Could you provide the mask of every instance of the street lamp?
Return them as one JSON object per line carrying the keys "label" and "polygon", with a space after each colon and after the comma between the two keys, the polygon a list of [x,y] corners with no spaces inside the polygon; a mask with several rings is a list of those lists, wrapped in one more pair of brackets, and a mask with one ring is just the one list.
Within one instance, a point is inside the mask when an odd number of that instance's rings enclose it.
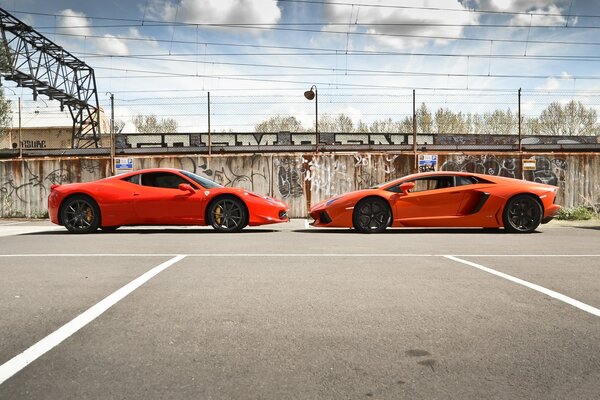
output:
{"label": "street lamp", "polygon": [[318,154],[319,148],[320,138],[318,128],[318,94],[316,85],[312,85],[312,86],[309,91],[305,91],[304,93],[304,97],[309,101],[314,99],[315,101],[315,123],[316,143],[316,151]]}

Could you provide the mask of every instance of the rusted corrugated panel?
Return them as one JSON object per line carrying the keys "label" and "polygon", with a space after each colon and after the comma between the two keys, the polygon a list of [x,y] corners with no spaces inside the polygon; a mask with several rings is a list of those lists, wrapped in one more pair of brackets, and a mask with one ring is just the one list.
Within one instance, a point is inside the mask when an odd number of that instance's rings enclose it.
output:
{"label": "rusted corrugated panel", "polygon": [[[165,167],[179,168],[204,175],[226,186],[237,186],[262,194],[268,195],[288,203],[291,217],[305,217],[310,206],[327,198],[352,190],[363,189],[414,172],[415,160],[412,153],[396,153],[368,152],[370,153],[290,154],[269,154],[217,155],[209,157],[204,155],[140,156],[134,158],[134,168]],[[519,178],[556,185],[561,188],[557,202],[567,207],[585,204],[600,204],[600,153],[550,153],[546,154],[490,153],[438,153],[438,169],[467,171]],[[0,161],[0,217],[40,217],[46,214],[46,203],[50,185],[99,179],[110,174],[110,159],[106,157],[84,157],[80,158],[59,158],[12,160]],[[536,169],[532,171],[522,171],[522,158],[535,157]]]}

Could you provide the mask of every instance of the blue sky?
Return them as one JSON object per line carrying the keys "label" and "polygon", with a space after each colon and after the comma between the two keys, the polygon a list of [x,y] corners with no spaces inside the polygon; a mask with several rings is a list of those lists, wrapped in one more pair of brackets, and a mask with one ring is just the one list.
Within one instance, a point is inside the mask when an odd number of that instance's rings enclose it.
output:
{"label": "blue sky", "polygon": [[[301,94],[316,83],[323,112],[334,113],[345,112],[356,121],[390,117],[398,119],[411,113],[412,88],[417,91],[418,100],[467,112],[513,108],[519,87],[528,95],[523,102],[524,111],[534,114],[550,101],[575,98],[594,107],[600,106],[596,90],[600,90],[599,60],[600,2],[579,0],[550,1],[546,0],[287,0],[144,0],[134,1],[0,0],[0,6],[95,68],[101,105],[108,109],[108,92],[115,93],[118,119],[126,120],[140,112],[181,119],[181,131],[201,131],[206,124],[206,94],[209,90],[215,101],[224,105],[215,123],[219,130],[252,130],[253,125],[270,114],[294,115],[309,128],[314,118],[313,107]],[[56,105],[31,101],[31,93],[15,87],[5,95],[24,97],[27,124],[60,124]]]}

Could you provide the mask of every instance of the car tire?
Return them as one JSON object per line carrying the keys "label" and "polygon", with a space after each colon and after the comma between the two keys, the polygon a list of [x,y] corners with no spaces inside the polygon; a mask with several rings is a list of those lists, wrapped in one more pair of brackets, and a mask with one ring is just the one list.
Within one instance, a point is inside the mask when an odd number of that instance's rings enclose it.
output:
{"label": "car tire", "polygon": [[70,233],[90,233],[94,232],[98,229],[100,222],[100,210],[96,202],[90,197],[83,195],[77,195],[67,199],[61,209],[61,221]]}
{"label": "car tire", "polygon": [[365,233],[379,233],[384,231],[390,224],[392,217],[390,208],[386,201],[380,198],[376,198],[372,197],[361,200],[354,208],[353,219],[353,226],[358,232]]}
{"label": "car tire", "polygon": [[217,232],[240,232],[247,224],[247,219],[248,217],[246,207],[242,201],[235,197],[228,196],[218,198],[214,201],[211,204],[208,211],[208,222]]}
{"label": "car tire", "polygon": [[503,212],[503,222],[506,231],[516,233],[529,233],[535,231],[541,222],[543,217],[543,210],[539,201],[532,196],[528,195],[517,195],[508,201]]}

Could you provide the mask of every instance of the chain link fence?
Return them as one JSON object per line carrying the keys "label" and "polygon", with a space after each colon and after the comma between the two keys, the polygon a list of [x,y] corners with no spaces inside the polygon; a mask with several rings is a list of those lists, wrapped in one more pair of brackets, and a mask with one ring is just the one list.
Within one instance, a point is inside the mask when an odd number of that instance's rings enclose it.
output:
{"label": "chain link fence", "polygon": [[[461,146],[467,149],[486,146],[518,145],[597,144],[600,133],[600,92],[533,90],[384,90],[376,91],[364,89],[360,94],[344,88],[312,88],[316,95],[309,101],[302,90],[229,92],[202,92],[195,96],[161,96],[160,92],[152,96],[136,97],[114,94],[114,116],[117,148],[196,148],[202,151],[212,147],[234,147],[255,146],[259,152],[263,146],[313,146],[319,145],[328,146],[401,146],[412,146],[415,133],[418,145]],[[0,149],[66,149],[71,147],[72,119],[67,110],[61,111],[58,103],[50,100],[21,98],[5,93],[10,111],[7,126],[3,128],[0,143]],[[111,104],[108,96],[101,96],[102,122],[100,147],[109,147]]]}

